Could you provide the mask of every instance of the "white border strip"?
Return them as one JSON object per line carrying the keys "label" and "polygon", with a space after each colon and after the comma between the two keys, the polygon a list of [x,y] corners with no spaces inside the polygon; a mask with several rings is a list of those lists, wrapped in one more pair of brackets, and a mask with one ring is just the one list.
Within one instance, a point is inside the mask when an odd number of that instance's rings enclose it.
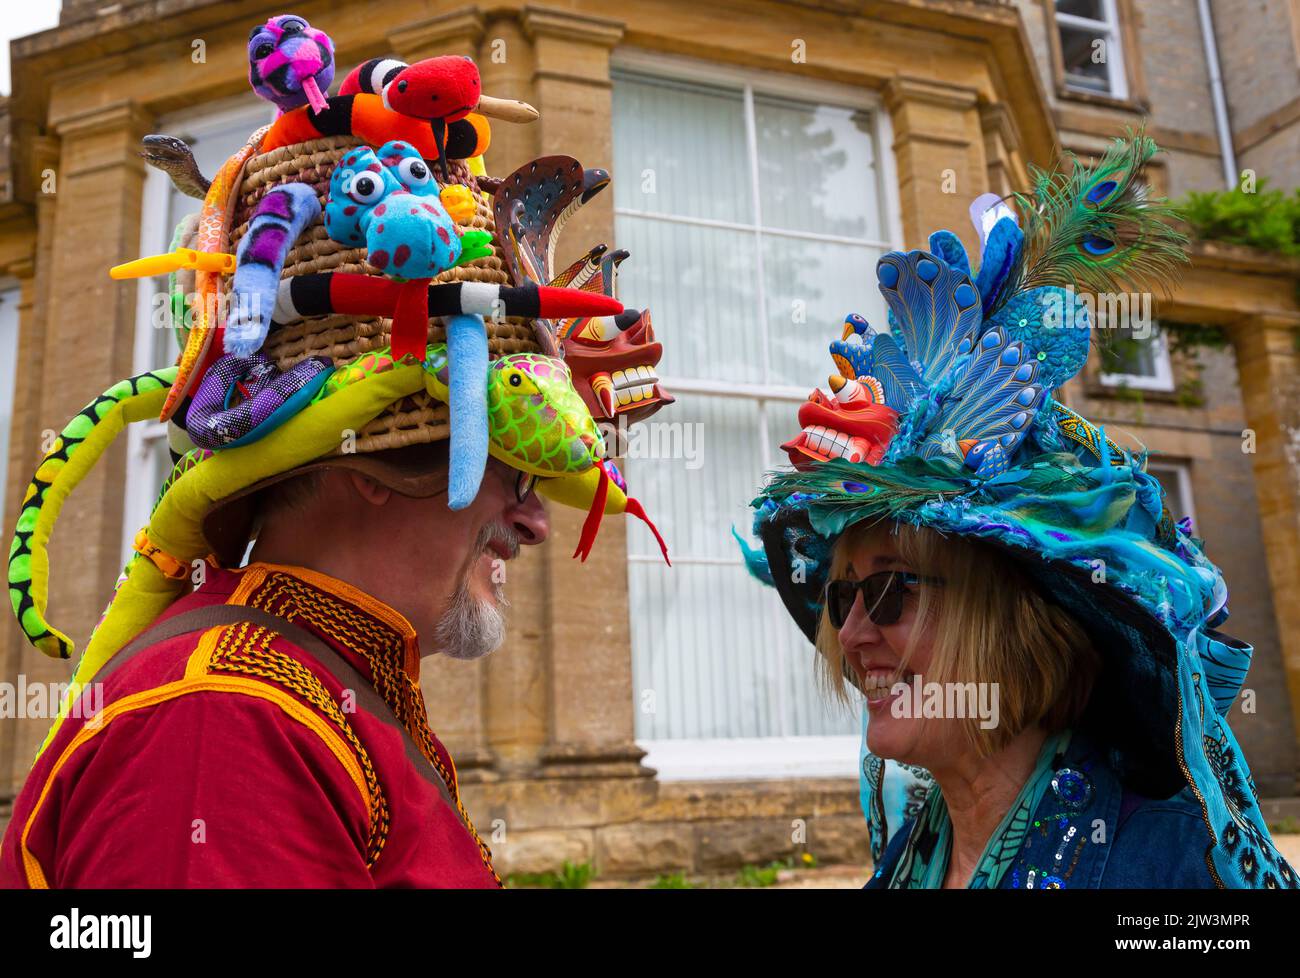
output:
{"label": "white border strip", "polygon": [[857,736],[805,736],[785,737],[663,740],[637,742],[648,753],[641,763],[657,770],[659,781],[734,780],[759,780],[832,777],[857,778],[861,738]]}

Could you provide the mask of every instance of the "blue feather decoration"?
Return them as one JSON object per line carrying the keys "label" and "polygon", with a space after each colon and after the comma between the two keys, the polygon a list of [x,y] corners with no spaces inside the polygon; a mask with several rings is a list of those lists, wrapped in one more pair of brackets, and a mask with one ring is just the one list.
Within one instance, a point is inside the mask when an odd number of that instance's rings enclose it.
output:
{"label": "blue feather decoration", "polygon": [[1004,286],[1012,279],[1014,270],[1019,266],[1024,245],[1024,234],[1011,216],[999,219],[988,236],[981,258],[981,263],[976,285],[981,295],[983,312],[986,317],[1000,304],[1004,297]]}
{"label": "blue feather decoration", "polygon": [[872,350],[873,364],[871,375],[880,381],[884,391],[886,404],[901,414],[905,413],[917,400],[925,395],[926,387],[921,378],[899,348],[892,334],[880,334],[874,338]]}
{"label": "blue feather decoration", "polygon": [[737,531],[733,525],[732,534],[740,549],[743,560],[747,569],[752,576],[764,584],[772,586],[773,580],[767,555],[763,549],[751,546]]}
{"label": "blue feather decoration", "polygon": [[990,466],[1005,465],[1029,429],[1044,393],[1038,381],[1038,360],[1028,355],[1022,343],[1009,339],[1003,329],[995,326],[972,344],[968,340],[962,344],[962,352],[971,355],[951,395],[942,401],[931,427],[931,433],[918,447],[918,454],[929,459],[952,451],[952,443],[976,439],[979,443],[967,455],[967,465],[984,465],[976,474],[992,474]]}
{"label": "blue feather decoration", "polygon": [[941,258],[955,271],[962,275],[971,277],[971,270],[968,256],[964,246],[958,236],[949,230],[939,230],[930,235],[929,242],[929,251]]}
{"label": "blue feather decoration", "polygon": [[[981,321],[981,306],[978,293],[968,276],[950,267],[943,259],[922,250],[905,253],[893,252],[882,257],[877,266],[878,287],[892,311],[898,339],[909,360],[915,365],[925,386],[931,387],[952,365],[961,341],[978,333]],[[877,339],[875,356],[880,360],[879,343]]]}
{"label": "blue feather decoration", "polygon": [[1031,353],[1038,354],[1039,370],[1038,382],[1047,390],[1057,389],[1081,370],[1089,353],[1091,330],[1087,307],[1080,297],[1072,291],[1053,286],[1046,286],[1015,294],[985,325],[1000,326],[1011,340],[1019,341]]}

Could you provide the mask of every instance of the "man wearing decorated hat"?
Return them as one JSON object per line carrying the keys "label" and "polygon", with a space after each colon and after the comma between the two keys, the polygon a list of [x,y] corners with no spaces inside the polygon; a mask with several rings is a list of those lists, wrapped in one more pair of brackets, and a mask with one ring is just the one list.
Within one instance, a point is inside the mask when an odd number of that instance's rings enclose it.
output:
{"label": "man wearing decorated hat", "polygon": [[[358,66],[330,98],[333,43],[301,18],[284,14],[249,32],[250,82],[283,112],[208,179],[180,140],[147,136],[144,153],[203,207],[177,229],[174,251],[116,267],[115,279],[167,273],[181,354],[177,364],[115,384],[67,425],[36,473],[19,516],[8,570],[13,607],[27,639],[49,655],[70,659],[74,642],[45,618],[50,579],[47,544],[62,503],[126,424],[159,416],[168,421],[174,467],[74,674],[68,694],[17,800],[0,851],[0,885],[15,887],[499,887],[489,850],[460,802],[454,761],[430,728],[418,676],[424,655],[480,658],[505,640],[505,568],[523,546],[545,542],[549,523],[540,495],[588,512],[575,557],[587,557],[604,514],[629,513],[650,522],[610,460],[593,417],[600,358],[622,330],[648,335],[648,316],[617,303],[604,245],[559,274],[551,265],[555,238],[570,213],[609,183],[609,175],[562,156],[540,158],[501,180],[486,177],[481,157],[491,135],[487,117],[521,123],[537,116],[528,105],[484,96],[472,60],[440,57],[410,65],[384,58]],[[588,344],[582,381],[562,356],[573,341]]]}
{"label": "man wearing decorated hat", "polygon": [[[970,210],[982,246],[977,268],[954,233],[938,230],[924,250],[886,254],[875,271],[889,310],[888,332],[851,315],[831,350],[835,373],[800,409],[800,432],[784,445],[794,468],[773,474],[754,502],[756,546],[743,545],[750,571],[776,589],[793,619],[819,651],[818,664],[839,695],[856,685],[868,708],[864,791],[875,869],[870,888],[1296,888],[1300,882],[1269,836],[1246,760],[1227,721],[1250,661],[1251,647],[1218,631],[1228,616],[1226,584],[1186,520],[1174,521],[1144,455],[1126,451],[1053,396],[1087,361],[1091,329],[1084,295],[1168,285],[1185,244],[1163,203],[1149,200],[1139,175],[1155,144],[1143,135],[1118,140],[1093,168],[1077,163],[1069,174],[1035,173],[1033,190],[1010,203],[985,195]],[[901,825],[885,789],[885,762],[899,762],[934,779],[922,803]]]}

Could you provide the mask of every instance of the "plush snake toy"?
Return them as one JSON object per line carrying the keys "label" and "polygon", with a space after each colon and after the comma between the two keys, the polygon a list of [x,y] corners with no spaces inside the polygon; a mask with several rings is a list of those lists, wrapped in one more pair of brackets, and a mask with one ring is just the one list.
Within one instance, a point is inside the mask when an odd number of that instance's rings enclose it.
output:
{"label": "plush snake toy", "polygon": [[62,430],[31,479],[18,517],[8,565],[9,588],[13,608],[28,641],[50,657],[68,658],[74,643],[63,633],[47,624],[44,617],[48,595],[48,540],[66,497],[127,424],[155,416],[175,377],[176,367],[146,372],[113,385],[84,407]]}
{"label": "plush snake toy", "polygon": [[424,60],[413,65],[391,58],[372,59],[354,68],[340,86],[340,95],[367,94],[379,95],[385,107],[406,116],[427,120],[439,152],[438,157],[445,179],[449,180],[445,148],[452,126],[465,120],[472,112],[516,122],[531,122],[539,117],[536,109],[524,102],[493,98],[482,93],[480,73],[473,60],[467,57],[447,55]]}
{"label": "plush snake toy", "polygon": [[[217,334],[219,326],[217,301],[220,283],[220,273],[200,270],[196,274],[196,299],[195,320],[177,365],[178,371],[171,390],[161,407],[160,420],[169,420],[207,367],[221,352]],[[198,252],[217,253],[224,251],[235,209],[233,197],[238,191],[241,173],[247,160],[257,151],[269,127],[263,127],[253,133],[243,147],[227,160],[209,186],[200,215],[198,232],[194,247]]]}
{"label": "plush snake toy", "polygon": [[284,263],[290,250],[300,235],[321,213],[315,191],[309,184],[291,183],[275,187],[260,200],[250,219],[248,231],[238,245],[236,269],[231,284],[232,309],[228,313],[223,339],[223,349],[228,353],[247,358],[259,350],[266,338]]}
{"label": "plush snake toy", "polygon": [[148,163],[168,175],[176,189],[186,196],[200,200],[205,200],[211,181],[203,175],[188,144],[180,138],[162,134],[151,134],[143,137],[140,155]]}

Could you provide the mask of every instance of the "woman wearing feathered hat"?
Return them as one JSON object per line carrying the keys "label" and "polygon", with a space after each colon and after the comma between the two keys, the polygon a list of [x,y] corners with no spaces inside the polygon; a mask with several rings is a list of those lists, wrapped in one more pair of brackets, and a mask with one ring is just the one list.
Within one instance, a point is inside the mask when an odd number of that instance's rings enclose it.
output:
{"label": "woman wearing feathered hat", "polygon": [[[837,369],[829,397],[817,390],[800,412],[801,433],[786,445],[795,469],[774,474],[753,504],[761,548],[745,549],[751,571],[776,588],[793,618],[820,652],[819,664],[832,690],[844,697],[846,679],[864,693],[870,717],[865,781],[875,871],[869,888],[1297,887],[1296,874],[1275,849],[1257,804],[1251,774],[1226,718],[1249,664],[1251,647],[1215,631],[1227,616],[1226,584],[1185,521],[1174,523],[1142,455],[1130,455],[1051,395],[1086,362],[1091,327],[1079,292],[1113,292],[1121,282],[1162,284],[1183,252],[1164,205],[1147,200],[1137,174],[1156,146],[1139,136],[1118,141],[1094,169],[1077,166],[1069,176],[1036,173],[1034,193],[1017,199],[1025,227],[1006,204],[985,197],[971,208],[983,251],[976,271],[952,232],[932,234],[928,250],[886,254],[876,269],[891,314],[888,334],[853,316],[831,350]],[[935,782],[919,812],[902,826],[887,823],[881,785],[885,758],[928,770]]]}

